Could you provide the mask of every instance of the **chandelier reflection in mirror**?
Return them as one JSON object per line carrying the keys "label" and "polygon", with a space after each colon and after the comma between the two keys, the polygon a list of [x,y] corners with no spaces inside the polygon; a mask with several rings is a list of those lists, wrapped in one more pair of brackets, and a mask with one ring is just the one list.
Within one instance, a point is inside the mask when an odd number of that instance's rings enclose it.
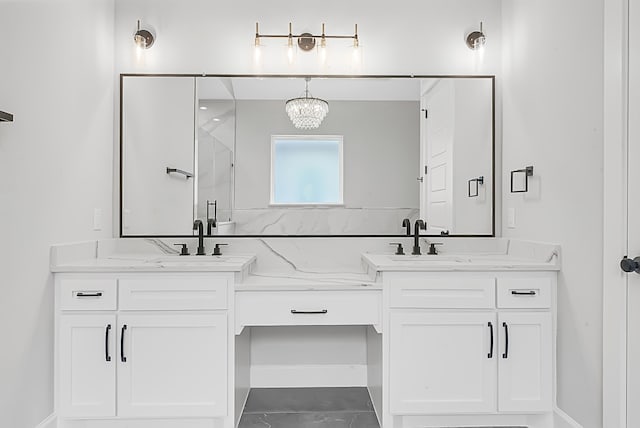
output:
{"label": "chandelier reflection in mirror", "polygon": [[312,97],[309,92],[308,86],[311,79],[308,76],[305,80],[305,91],[304,96],[288,100],[285,105],[285,109],[294,126],[298,129],[315,129],[319,127],[329,110],[328,102],[322,99]]}

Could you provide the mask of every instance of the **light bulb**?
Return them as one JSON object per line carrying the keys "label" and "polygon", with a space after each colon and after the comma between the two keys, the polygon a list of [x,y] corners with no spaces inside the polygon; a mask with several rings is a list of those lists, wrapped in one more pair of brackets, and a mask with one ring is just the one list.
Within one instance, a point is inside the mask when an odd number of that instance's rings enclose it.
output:
{"label": "light bulb", "polygon": [[287,56],[289,64],[292,64],[294,60],[294,50],[293,39],[290,35],[288,39],[287,52]]}
{"label": "light bulb", "polygon": [[259,38],[256,38],[254,46],[254,62],[257,66],[260,63],[262,54],[262,48],[260,44]]}
{"label": "light bulb", "polygon": [[360,71],[360,69],[362,61],[362,49],[359,44],[358,40],[356,39],[353,46],[352,51],[352,68],[354,72]]}
{"label": "light bulb", "polygon": [[326,45],[326,41],[325,37],[322,37],[319,46],[318,50],[319,56],[319,60],[321,65],[325,65],[326,64],[327,50]]}

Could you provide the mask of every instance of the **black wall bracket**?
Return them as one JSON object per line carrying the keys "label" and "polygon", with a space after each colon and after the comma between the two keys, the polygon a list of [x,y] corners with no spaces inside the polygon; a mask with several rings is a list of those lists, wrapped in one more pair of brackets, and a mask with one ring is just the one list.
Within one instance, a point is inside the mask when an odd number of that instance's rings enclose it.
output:
{"label": "black wall bracket", "polygon": [[184,175],[186,179],[192,178],[193,176],[193,174],[189,172],[180,169],[174,168],[166,167],[166,174],[177,173],[175,174],[180,174]]}
{"label": "black wall bracket", "polygon": [[14,118],[13,114],[8,113],[3,111],[0,111],[0,122],[13,122]]}
{"label": "black wall bracket", "polygon": [[[510,184],[510,189],[511,193],[524,193],[528,192],[529,188],[529,177],[533,176],[533,166],[528,166],[523,169],[513,170],[511,171]],[[524,174],[524,188],[518,189],[514,189],[514,176],[517,174]]]}
{"label": "black wall bracket", "polygon": [[471,178],[468,182],[468,197],[478,197],[479,195],[479,186],[484,184],[484,176],[479,176],[479,177],[472,179]]}

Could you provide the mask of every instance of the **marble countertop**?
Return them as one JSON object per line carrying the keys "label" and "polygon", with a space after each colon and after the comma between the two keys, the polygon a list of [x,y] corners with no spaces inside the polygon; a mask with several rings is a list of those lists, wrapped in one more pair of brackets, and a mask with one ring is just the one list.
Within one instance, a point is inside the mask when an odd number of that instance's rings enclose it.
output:
{"label": "marble countertop", "polygon": [[[560,271],[560,247],[556,245],[498,238],[485,239],[450,239],[441,247],[441,254],[432,256],[393,255],[387,239],[317,239],[313,240],[295,239],[272,240],[260,239],[230,241],[222,256],[179,256],[173,241],[159,239],[113,239],[56,245],[51,248],[50,270],[56,272],[241,272],[238,290],[263,289],[358,289],[376,286],[377,274],[385,271]],[[189,248],[194,248],[195,242],[190,242]],[[207,248],[207,254],[211,254],[213,248]]]}
{"label": "marble countertop", "polygon": [[236,285],[236,291],[252,291],[267,290],[272,291],[279,290],[290,291],[311,290],[315,291],[342,290],[381,289],[381,283],[376,281],[375,275],[373,279],[369,274],[365,273],[318,271],[260,271],[256,272],[251,272],[245,277],[243,282]]}
{"label": "marble countertop", "polygon": [[255,255],[247,254],[235,254],[231,256],[189,256],[146,254],[119,254],[110,256],[98,258],[81,259],[66,263],[51,264],[51,272],[240,272],[248,268],[256,259]]}
{"label": "marble countertop", "polygon": [[392,253],[380,254],[366,253],[362,255],[362,260],[369,269],[375,272],[392,271],[559,271],[561,266],[560,261],[560,248],[555,245],[520,242],[515,241],[509,243],[503,251],[462,253],[441,253],[437,255],[396,255]]}

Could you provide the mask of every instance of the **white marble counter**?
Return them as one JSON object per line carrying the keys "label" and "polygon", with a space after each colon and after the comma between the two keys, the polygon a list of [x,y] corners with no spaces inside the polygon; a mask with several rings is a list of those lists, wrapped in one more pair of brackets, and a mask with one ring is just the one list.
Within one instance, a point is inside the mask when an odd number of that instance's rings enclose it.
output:
{"label": "white marble counter", "polygon": [[[229,243],[230,247],[224,247],[224,256],[179,256],[173,241],[158,239],[111,239],[53,246],[51,250],[50,268],[52,272],[241,272],[245,274],[239,289],[264,289],[336,288],[374,286],[378,271],[461,271],[560,270],[560,249],[558,245],[494,238],[469,238],[441,239],[440,254],[435,256],[395,256],[388,241],[403,242],[406,252],[411,248],[412,238],[282,238],[277,239],[218,239],[206,241],[208,255],[212,253],[212,243]],[[185,240],[191,249],[195,248],[196,240]],[[421,238],[423,253],[428,248],[426,240]]]}
{"label": "white marble counter", "polygon": [[561,266],[560,261],[560,247],[555,245],[520,241],[509,241],[503,250],[493,251],[453,252],[441,252],[437,255],[396,255],[392,252],[388,253],[366,253],[362,255],[362,260],[371,272],[396,271],[559,271]]}
{"label": "white marble counter", "polygon": [[306,290],[348,290],[371,289],[381,289],[381,282],[376,282],[376,278],[364,273],[340,272],[323,272],[319,271],[313,272],[287,271],[264,271],[262,272],[250,272],[241,284],[236,284],[236,291],[285,290],[291,290],[295,291]]}
{"label": "white marble counter", "polygon": [[51,247],[50,270],[57,273],[62,272],[240,272],[247,271],[256,260],[255,254],[237,254],[217,256],[206,255],[202,256],[180,256],[174,249],[154,240],[131,242],[125,244],[107,240],[105,241],[94,241],[82,243],[58,245]]}
{"label": "white marble counter", "polygon": [[130,255],[124,254],[110,257],[77,260],[71,263],[52,265],[51,272],[157,272],[161,271],[174,272],[239,272],[245,270],[256,260],[255,255],[211,256],[187,256],[183,257],[175,256],[158,257],[157,255]]}

